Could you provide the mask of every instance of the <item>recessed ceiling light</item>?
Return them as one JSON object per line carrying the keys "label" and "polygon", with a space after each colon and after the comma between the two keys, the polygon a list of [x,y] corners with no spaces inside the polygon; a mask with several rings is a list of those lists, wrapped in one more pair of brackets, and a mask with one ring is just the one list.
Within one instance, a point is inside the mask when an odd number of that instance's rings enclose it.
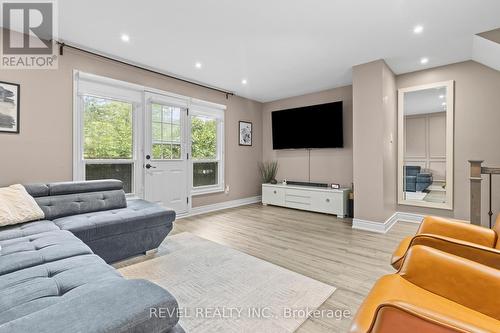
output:
{"label": "recessed ceiling light", "polygon": [[242,79],[241,83],[244,85],[246,85],[248,83],[247,79]]}
{"label": "recessed ceiling light", "polygon": [[447,104],[448,103],[444,102],[443,101],[442,106],[446,106]]}
{"label": "recessed ceiling light", "polygon": [[122,34],[121,36],[121,40],[124,42],[129,42],[130,40],[130,39],[129,35],[126,34]]}
{"label": "recessed ceiling light", "polygon": [[195,66],[197,69],[201,69],[202,67],[202,63],[201,62],[197,62],[196,61]]}
{"label": "recessed ceiling light", "polygon": [[422,33],[424,29],[422,25],[419,25],[415,26],[413,30],[414,34],[420,34]]}
{"label": "recessed ceiling light", "polygon": [[427,64],[429,61],[430,60],[426,57],[422,58],[421,57],[420,63],[423,64]]}
{"label": "recessed ceiling light", "polygon": [[444,99],[445,96],[444,95],[440,95],[439,97],[440,99]]}

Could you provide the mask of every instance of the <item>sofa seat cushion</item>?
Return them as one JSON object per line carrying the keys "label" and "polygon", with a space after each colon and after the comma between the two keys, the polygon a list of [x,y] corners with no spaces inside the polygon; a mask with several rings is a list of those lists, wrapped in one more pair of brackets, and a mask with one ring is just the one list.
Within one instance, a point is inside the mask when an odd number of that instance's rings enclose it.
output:
{"label": "sofa seat cushion", "polygon": [[[35,266],[0,276],[0,333],[21,333],[26,332],[49,333],[82,332],[91,333],[114,332],[166,332],[177,324],[178,318],[176,309],[178,305],[174,297],[165,290],[149,281],[141,280],[126,280],[115,270],[96,255],[88,254],[68,258]],[[162,317],[151,317],[150,308],[159,309],[168,309],[169,313]]]}
{"label": "sofa seat cushion", "polygon": [[[10,313],[0,314],[0,333],[23,333],[27,332],[48,333],[61,333],[74,332],[97,333],[111,332],[130,333],[165,333],[177,325],[178,319],[177,311],[178,305],[174,297],[167,291],[149,281],[141,280],[130,280],[109,277],[102,279],[97,283],[85,283],[70,290],[60,296],[41,297],[37,302],[30,302],[25,305],[27,309],[16,307],[17,314]],[[151,316],[151,309],[164,312],[163,316]],[[12,318],[12,320],[5,322],[8,318]],[[173,332],[183,332],[177,329]],[[33,309],[29,309],[33,305]]]}
{"label": "sofa seat cushion", "polygon": [[0,241],[1,241],[28,236],[46,232],[60,230],[52,221],[42,220],[43,221],[30,222],[22,224],[5,227],[0,229]]}
{"label": "sofa seat cushion", "polygon": [[0,325],[6,322],[14,320],[25,315],[39,310],[58,302],[59,298],[69,293],[76,293],[81,286],[100,283],[104,280],[115,279],[121,279],[120,274],[96,255],[87,254],[46,263],[0,276]]}
{"label": "sofa seat cushion", "polygon": [[175,212],[164,208],[154,203],[138,199],[127,200],[127,207],[125,208],[82,214],[55,219],[54,222],[60,229],[70,231],[87,244],[97,240],[148,229],[167,226],[171,228],[172,223],[175,219]]}
{"label": "sofa seat cushion", "polygon": [[0,245],[2,249],[2,254],[0,257],[0,276],[23,269],[75,256],[87,254],[92,254],[91,249],[68,231],[57,230],[16,238],[0,241]]}
{"label": "sofa seat cushion", "polygon": [[417,178],[420,182],[420,180],[425,181],[426,181],[432,178],[432,174],[428,173],[419,173],[421,174],[417,175]]}

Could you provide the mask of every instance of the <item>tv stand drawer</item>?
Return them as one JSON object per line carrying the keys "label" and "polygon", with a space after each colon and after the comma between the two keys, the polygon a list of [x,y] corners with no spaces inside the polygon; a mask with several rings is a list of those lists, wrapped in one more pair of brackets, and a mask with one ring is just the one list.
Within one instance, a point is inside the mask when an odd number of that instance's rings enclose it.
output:
{"label": "tv stand drawer", "polygon": [[310,187],[312,188],[306,188],[298,186],[277,184],[276,185],[268,184],[262,184],[262,203],[267,204],[287,207],[291,208],[311,211],[336,215],[343,218],[347,215],[347,202],[349,189],[333,189]]}
{"label": "tv stand drawer", "polygon": [[280,188],[266,187],[263,186],[262,191],[262,202],[265,204],[284,206],[285,204],[285,190]]}

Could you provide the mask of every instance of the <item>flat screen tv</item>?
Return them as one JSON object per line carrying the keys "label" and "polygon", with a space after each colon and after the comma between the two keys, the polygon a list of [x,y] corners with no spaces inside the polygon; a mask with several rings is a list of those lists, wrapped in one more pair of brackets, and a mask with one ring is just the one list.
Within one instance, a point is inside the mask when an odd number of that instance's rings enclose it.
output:
{"label": "flat screen tv", "polygon": [[343,101],[331,103],[297,108],[272,112],[272,127],[273,149],[298,149],[305,148],[309,149],[316,148],[343,148]]}

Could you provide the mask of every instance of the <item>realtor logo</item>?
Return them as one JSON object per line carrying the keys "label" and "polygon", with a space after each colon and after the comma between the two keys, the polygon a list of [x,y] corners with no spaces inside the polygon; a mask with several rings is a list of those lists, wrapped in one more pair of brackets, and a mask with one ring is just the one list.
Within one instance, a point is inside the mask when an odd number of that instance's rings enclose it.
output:
{"label": "realtor logo", "polygon": [[57,56],[54,52],[55,32],[55,2],[51,1],[35,2],[24,2],[2,1],[2,48],[1,69],[57,69]]}

